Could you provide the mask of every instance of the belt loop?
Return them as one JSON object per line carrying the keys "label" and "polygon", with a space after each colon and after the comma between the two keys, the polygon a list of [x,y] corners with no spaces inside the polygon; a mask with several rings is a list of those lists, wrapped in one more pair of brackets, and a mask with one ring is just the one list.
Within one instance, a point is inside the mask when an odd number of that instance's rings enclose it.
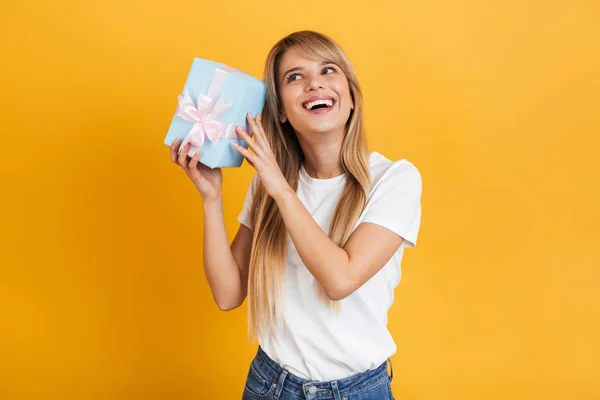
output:
{"label": "belt loop", "polygon": [[341,400],[341,396],[339,391],[337,381],[332,381],[331,384],[332,390],[333,392],[334,400]]}
{"label": "belt loop", "polygon": [[280,375],[276,388],[274,395],[274,399],[278,399],[282,392],[285,379],[288,373],[287,369],[283,369],[282,373]]}
{"label": "belt loop", "polygon": [[391,358],[388,358],[387,361],[389,362],[390,366],[390,381],[394,380],[393,379],[393,367],[392,363]]}

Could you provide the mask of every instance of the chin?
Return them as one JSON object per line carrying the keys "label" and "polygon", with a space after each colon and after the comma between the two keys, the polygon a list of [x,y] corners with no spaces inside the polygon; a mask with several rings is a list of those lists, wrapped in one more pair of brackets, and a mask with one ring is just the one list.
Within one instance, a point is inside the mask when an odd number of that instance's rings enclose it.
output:
{"label": "chin", "polygon": [[302,132],[325,133],[345,128],[345,122],[340,121],[338,118],[328,119],[319,120],[318,118],[312,118],[310,117],[306,118],[303,116],[299,119],[297,124],[292,123],[292,126],[298,127],[298,131]]}
{"label": "chin", "polygon": [[294,127],[296,131],[304,133],[325,134],[335,130],[339,127],[335,124],[322,123],[318,124],[300,124],[299,130]]}
{"label": "chin", "polygon": [[312,124],[307,127],[309,131],[317,133],[326,133],[334,130],[338,127],[337,124],[333,123],[328,123],[325,122],[317,124]]}

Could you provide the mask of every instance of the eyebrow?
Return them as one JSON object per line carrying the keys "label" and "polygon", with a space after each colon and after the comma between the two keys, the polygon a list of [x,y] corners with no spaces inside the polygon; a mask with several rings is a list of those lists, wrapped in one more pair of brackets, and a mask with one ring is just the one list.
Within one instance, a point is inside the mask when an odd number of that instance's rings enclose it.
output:
{"label": "eyebrow", "polygon": [[[282,76],[282,79],[286,77],[290,72],[293,72],[298,71],[304,69],[303,67],[294,67],[285,72]],[[322,66],[330,64],[336,65],[338,65],[331,61],[324,61],[320,63],[320,66]]]}

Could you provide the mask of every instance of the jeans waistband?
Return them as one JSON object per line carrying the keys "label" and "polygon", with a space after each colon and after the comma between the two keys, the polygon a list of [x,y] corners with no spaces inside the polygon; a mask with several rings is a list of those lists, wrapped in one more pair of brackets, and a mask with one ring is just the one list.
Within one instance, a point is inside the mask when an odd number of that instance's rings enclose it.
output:
{"label": "jeans waistband", "polygon": [[[393,379],[393,370],[389,358],[375,369],[366,371],[349,377],[332,381],[310,381],[297,376],[282,367],[268,356],[259,345],[254,362],[256,367],[267,377],[269,381],[277,387],[275,399],[277,398],[283,388],[311,400],[330,399],[339,399],[343,396],[348,396],[354,393],[370,387],[384,378]],[[388,375],[387,368],[387,362],[390,362],[391,375]]]}

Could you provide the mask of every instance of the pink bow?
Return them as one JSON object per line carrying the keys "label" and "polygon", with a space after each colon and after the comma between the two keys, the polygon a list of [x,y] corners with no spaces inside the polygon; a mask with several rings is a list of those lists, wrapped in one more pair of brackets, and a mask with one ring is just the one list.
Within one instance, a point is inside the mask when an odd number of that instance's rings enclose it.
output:
{"label": "pink bow", "polygon": [[222,94],[215,98],[219,93],[224,82],[228,72],[234,72],[239,70],[229,67],[222,67],[217,68],[212,78],[206,95],[198,95],[197,108],[194,104],[192,99],[186,89],[183,94],[178,96],[178,106],[175,114],[188,121],[195,123],[180,146],[182,149],[189,141],[191,144],[188,155],[193,156],[203,145],[206,137],[213,143],[216,143],[220,137],[227,137],[235,139],[240,139],[235,130],[235,125],[216,120],[216,118],[231,107],[233,103],[225,104]]}

